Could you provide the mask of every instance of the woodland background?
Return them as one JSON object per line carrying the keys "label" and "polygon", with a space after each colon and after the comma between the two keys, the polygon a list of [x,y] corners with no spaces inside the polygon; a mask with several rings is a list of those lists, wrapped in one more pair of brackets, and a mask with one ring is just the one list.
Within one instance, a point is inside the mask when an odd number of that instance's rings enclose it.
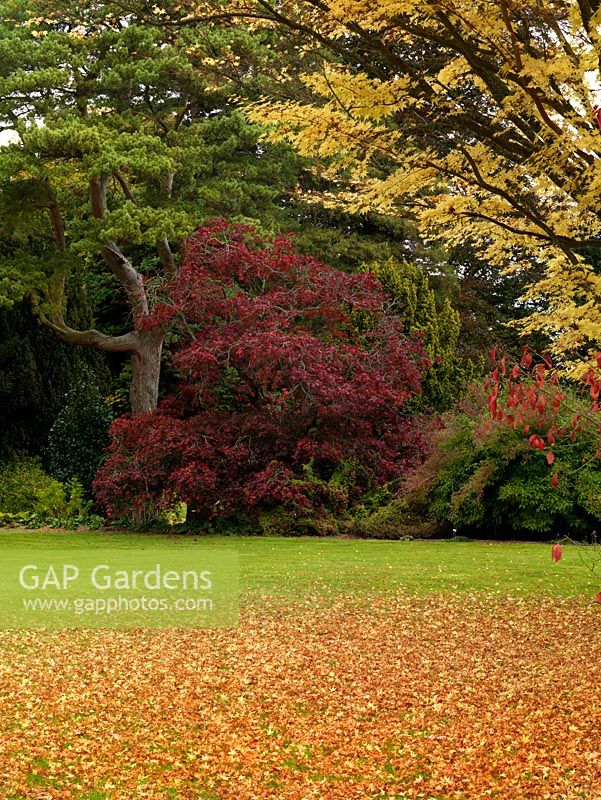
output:
{"label": "woodland background", "polygon": [[599,14],[596,2],[422,2],[246,3],[24,2],[0,2],[0,282],[0,518],[7,525],[122,525],[271,534],[344,534],[378,538],[456,534],[504,538],[588,537],[601,518],[599,455],[599,191]]}

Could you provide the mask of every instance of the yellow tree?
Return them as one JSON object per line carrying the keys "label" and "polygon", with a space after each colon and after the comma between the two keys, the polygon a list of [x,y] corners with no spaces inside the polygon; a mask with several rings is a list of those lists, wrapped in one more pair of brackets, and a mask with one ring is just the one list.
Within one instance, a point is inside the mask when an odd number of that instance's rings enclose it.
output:
{"label": "yellow tree", "polygon": [[426,236],[441,236],[451,243],[474,240],[490,262],[515,270],[543,264],[543,278],[531,285],[527,297],[533,311],[522,327],[546,332],[563,361],[581,366],[587,355],[601,347],[601,279],[595,250],[601,247],[601,136],[595,110],[601,102],[601,13],[599,0],[393,0],[308,0],[271,7],[269,3],[255,0],[247,12],[301,33],[315,50],[315,70],[302,76],[312,100],[275,102],[268,98],[251,108],[250,117],[271,124],[271,136],[288,140],[304,155],[321,158],[340,190],[322,200],[348,203],[354,210],[398,213],[411,208]]}

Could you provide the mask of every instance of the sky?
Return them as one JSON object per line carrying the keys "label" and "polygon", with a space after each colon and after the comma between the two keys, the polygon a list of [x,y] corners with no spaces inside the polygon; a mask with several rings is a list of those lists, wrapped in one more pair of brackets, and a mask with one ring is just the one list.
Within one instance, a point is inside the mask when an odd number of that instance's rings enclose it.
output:
{"label": "sky", "polygon": [[15,132],[10,130],[0,131],[0,146],[5,145],[15,140],[16,136]]}

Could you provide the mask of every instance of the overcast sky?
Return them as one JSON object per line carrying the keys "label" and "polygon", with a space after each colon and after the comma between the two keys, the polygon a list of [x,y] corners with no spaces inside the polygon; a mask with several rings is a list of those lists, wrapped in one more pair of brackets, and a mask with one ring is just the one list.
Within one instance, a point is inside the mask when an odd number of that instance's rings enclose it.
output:
{"label": "overcast sky", "polygon": [[14,132],[9,130],[0,131],[0,146],[8,143],[15,138],[16,134]]}

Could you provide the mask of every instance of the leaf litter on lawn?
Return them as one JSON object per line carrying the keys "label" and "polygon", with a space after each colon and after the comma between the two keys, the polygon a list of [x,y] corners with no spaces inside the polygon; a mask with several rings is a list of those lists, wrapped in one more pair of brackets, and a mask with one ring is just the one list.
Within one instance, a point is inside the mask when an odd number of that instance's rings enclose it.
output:
{"label": "leaf litter on lawn", "polygon": [[447,594],[362,600],[341,596],[326,604],[306,603],[244,606],[238,630],[0,632],[0,797],[18,800],[232,800],[387,799],[466,800],[489,797],[503,800],[601,798],[601,608],[578,601],[534,598],[504,599],[494,594]]}

